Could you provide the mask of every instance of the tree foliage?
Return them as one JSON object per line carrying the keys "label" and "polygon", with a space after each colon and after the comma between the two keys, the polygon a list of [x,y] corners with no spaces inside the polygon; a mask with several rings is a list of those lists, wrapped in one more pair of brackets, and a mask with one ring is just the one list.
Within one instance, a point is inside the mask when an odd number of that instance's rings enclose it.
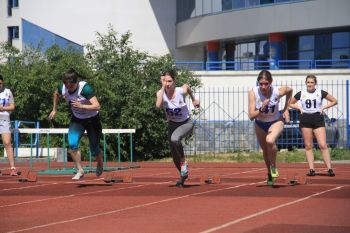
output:
{"label": "tree foliage", "polygon": [[[137,160],[165,157],[169,154],[169,148],[167,140],[167,126],[163,111],[155,107],[156,92],[160,87],[160,72],[171,69],[176,69],[173,58],[169,55],[158,57],[153,57],[144,52],[136,50],[132,46],[130,32],[119,35],[111,26],[106,34],[97,33],[97,38],[95,42],[86,46],[86,55],[80,53],[71,48],[61,49],[57,46],[50,47],[44,54],[39,48],[35,49],[27,49],[21,52],[6,44],[2,44],[0,48],[0,60],[8,60],[0,65],[0,71],[5,78],[6,84],[15,94],[16,109],[12,115],[12,119],[38,121],[42,127],[67,127],[70,119],[70,114],[67,104],[59,104],[58,113],[52,126],[47,118],[52,108],[52,93],[60,82],[60,78],[68,68],[73,67],[81,73],[93,87],[101,106],[101,120],[104,128],[136,128],[136,133],[133,138],[134,154]],[[201,84],[197,79],[193,78],[191,73],[186,70],[178,70],[177,85],[188,83],[195,89]],[[115,138],[110,137],[108,143],[109,154],[116,155]],[[128,136],[122,140],[123,150],[122,154],[126,159],[128,152]]]}

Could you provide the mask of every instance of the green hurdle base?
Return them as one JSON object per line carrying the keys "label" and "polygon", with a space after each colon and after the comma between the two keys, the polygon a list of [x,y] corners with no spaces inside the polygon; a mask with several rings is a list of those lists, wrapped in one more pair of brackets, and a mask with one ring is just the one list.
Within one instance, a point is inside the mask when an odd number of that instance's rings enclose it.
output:
{"label": "green hurdle base", "polygon": [[[76,169],[74,168],[63,168],[61,169],[50,169],[38,171],[38,174],[48,174],[52,175],[65,174],[74,174],[76,173]],[[138,165],[130,165],[132,166],[108,167],[104,167],[104,172],[120,170],[124,170],[131,169],[140,168],[140,166]],[[85,173],[95,173],[96,169],[96,167],[86,166],[87,167],[83,167]]]}

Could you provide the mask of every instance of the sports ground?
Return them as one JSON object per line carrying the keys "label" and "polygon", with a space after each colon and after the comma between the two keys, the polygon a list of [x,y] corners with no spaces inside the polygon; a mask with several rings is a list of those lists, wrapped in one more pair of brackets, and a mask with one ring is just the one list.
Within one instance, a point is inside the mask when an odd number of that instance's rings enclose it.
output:
{"label": "sports ground", "polygon": [[[76,182],[71,180],[71,175],[37,175],[37,182],[19,182],[18,177],[0,176],[0,232],[85,232],[186,232],[234,232],[265,233],[269,232],[346,233],[350,232],[350,164],[334,164],[335,177],[326,177],[326,171],[320,163],[316,165],[318,176],[307,178],[307,183],[293,186],[279,185],[272,187],[266,185],[266,170],[263,163],[191,163],[189,180],[184,188],[175,187],[178,174],[172,163],[143,162],[137,164],[140,168],[116,171],[122,177],[127,173],[132,175],[132,183],[106,183],[92,173],[85,175],[83,180]],[[280,176],[304,175],[307,171],[307,164],[280,163],[279,168]],[[219,176],[221,180],[219,184],[209,184],[200,182],[200,176]],[[19,163],[20,168],[27,168],[29,164]],[[0,164],[4,169],[7,164]],[[59,167],[59,163],[51,165]],[[41,167],[36,164],[35,169]]]}

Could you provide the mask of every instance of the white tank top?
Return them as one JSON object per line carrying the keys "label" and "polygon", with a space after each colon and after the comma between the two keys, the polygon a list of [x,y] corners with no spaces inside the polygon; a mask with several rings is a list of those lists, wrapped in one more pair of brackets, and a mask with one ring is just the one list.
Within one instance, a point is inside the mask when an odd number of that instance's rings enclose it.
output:
{"label": "white tank top", "polygon": [[[70,94],[63,84],[62,93],[62,95],[69,105],[71,101],[78,101],[82,103],[83,104],[88,104],[90,103],[89,100],[84,97],[81,93],[86,83],[85,81],[80,81],[77,89],[74,93]],[[72,112],[74,116],[80,119],[86,119],[97,115],[98,113],[98,111],[94,110],[90,110],[77,108],[73,108],[71,107]]]}
{"label": "white tank top", "polygon": [[[259,115],[256,119],[257,120],[265,122],[270,122],[278,120],[281,116],[281,114],[279,111],[279,103],[280,99],[279,95],[279,91],[277,87],[271,86],[271,90],[272,94],[271,93],[270,101],[265,111],[260,114]],[[254,87],[253,90],[255,95],[256,109],[258,109],[262,106],[262,102],[266,99],[267,99],[260,91],[259,87]]]}
{"label": "white tank top", "polygon": [[301,91],[300,102],[302,108],[304,113],[313,113],[320,112],[320,109],[322,105],[322,94],[320,89],[316,89],[313,93],[310,93],[305,89]]}
{"label": "white tank top", "polygon": [[164,91],[163,98],[163,107],[166,113],[167,120],[169,121],[178,122],[182,122],[188,119],[189,117],[189,110],[185,100],[184,92],[182,87],[176,87],[175,90],[175,98],[171,100],[167,97],[166,93]]}
{"label": "white tank top", "polygon": [[[0,105],[5,107],[12,103],[13,104],[14,104],[14,100],[13,95],[10,89],[5,88],[1,93],[0,91]],[[10,121],[10,112],[8,111],[0,111],[0,120],[3,120]]]}

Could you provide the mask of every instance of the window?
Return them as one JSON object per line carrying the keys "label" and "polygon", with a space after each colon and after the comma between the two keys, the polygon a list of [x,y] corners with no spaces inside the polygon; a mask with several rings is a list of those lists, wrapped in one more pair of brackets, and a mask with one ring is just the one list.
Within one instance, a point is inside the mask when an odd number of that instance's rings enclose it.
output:
{"label": "window", "polygon": [[18,26],[14,26],[12,27],[8,27],[8,41],[11,45],[12,44],[12,40],[14,39],[18,39],[19,37],[19,28]]}
{"label": "window", "polygon": [[350,32],[337,32],[332,34],[332,59],[349,59],[350,57]]}
{"label": "window", "polygon": [[19,0],[8,0],[8,4],[7,6],[8,12],[8,16],[12,16],[12,10],[13,8],[17,8],[19,5]]}

